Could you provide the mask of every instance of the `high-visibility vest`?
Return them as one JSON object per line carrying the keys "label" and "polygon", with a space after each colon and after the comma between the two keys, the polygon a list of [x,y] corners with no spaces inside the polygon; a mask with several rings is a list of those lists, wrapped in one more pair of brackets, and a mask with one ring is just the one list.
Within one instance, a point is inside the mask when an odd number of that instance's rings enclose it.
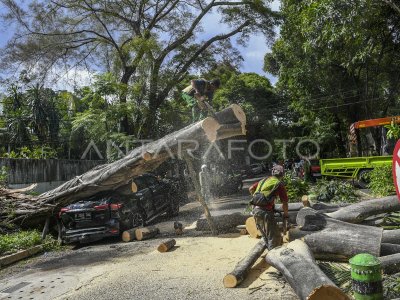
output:
{"label": "high-visibility vest", "polygon": [[255,192],[259,192],[263,193],[265,197],[268,197],[271,193],[275,192],[281,183],[281,182],[277,177],[273,176],[270,177],[261,181],[260,182],[257,187]]}

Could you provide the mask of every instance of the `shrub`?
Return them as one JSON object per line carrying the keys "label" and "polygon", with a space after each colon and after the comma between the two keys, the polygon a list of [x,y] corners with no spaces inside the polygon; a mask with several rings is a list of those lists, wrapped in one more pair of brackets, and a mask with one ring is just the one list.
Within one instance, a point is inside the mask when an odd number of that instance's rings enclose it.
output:
{"label": "shrub", "polygon": [[309,192],[310,185],[304,180],[297,178],[292,177],[290,174],[285,174],[283,181],[284,181],[288,196],[289,200],[289,202],[296,202],[300,200],[303,195],[307,195]]}
{"label": "shrub", "polygon": [[392,173],[392,166],[381,166],[375,168],[368,173],[368,178],[369,182],[368,186],[371,190],[373,195],[377,197],[381,197],[390,195],[395,193],[395,188]]}
{"label": "shrub", "polygon": [[335,180],[327,180],[323,179],[318,181],[316,186],[313,187],[312,192],[314,194],[316,194],[318,201],[327,202],[345,202],[349,203],[358,201],[358,197],[352,184],[345,181]]}
{"label": "shrub", "polygon": [[59,247],[56,240],[51,237],[52,236],[47,236],[45,240],[42,240],[40,232],[36,230],[30,231],[23,231],[12,233],[0,235],[0,255],[4,255],[9,254],[32,247],[37,245],[44,244],[44,250],[48,251],[56,249]]}

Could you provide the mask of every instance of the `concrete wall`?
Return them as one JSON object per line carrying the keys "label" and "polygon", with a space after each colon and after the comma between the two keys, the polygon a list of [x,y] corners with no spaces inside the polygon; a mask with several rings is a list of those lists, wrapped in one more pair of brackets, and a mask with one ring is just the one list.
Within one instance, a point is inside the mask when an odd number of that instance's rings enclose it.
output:
{"label": "concrete wall", "polygon": [[14,159],[0,158],[0,167],[6,166],[8,170],[8,185],[12,188],[18,188],[27,186],[33,183],[39,184],[35,191],[40,193],[56,187],[74,177],[82,174],[96,166],[105,163],[105,161],[93,160],[74,160],[52,159]]}

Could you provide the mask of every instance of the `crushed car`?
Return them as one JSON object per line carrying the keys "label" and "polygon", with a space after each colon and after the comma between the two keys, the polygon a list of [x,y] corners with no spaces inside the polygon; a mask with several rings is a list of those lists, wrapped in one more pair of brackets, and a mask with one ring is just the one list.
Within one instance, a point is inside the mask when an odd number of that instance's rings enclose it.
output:
{"label": "crushed car", "polygon": [[116,190],[99,193],[93,196],[62,208],[59,213],[59,217],[61,221],[61,238],[64,243],[73,243],[77,242],[84,243],[91,242],[102,239],[106,237],[118,236],[125,230],[140,226],[144,226],[157,217],[165,213],[169,216],[176,216],[179,211],[180,200],[187,197],[182,190],[178,188],[178,184],[170,180],[162,180],[151,174],[144,174],[133,179],[131,183]]}

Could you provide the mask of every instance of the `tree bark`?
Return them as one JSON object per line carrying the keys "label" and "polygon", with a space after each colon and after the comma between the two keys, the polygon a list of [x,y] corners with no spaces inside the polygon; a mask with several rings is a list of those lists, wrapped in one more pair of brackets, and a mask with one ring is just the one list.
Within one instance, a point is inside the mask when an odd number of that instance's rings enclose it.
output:
{"label": "tree bark", "polygon": [[340,209],[335,212],[329,213],[327,215],[338,220],[353,223],[359,223],[371,216],[383,213],[391,212],[400,211],[400,202],[397,196],[388,197],[377,199],[368,200],[364,201],[344,207]]}
{"label": "tree bark", "polygon": [[381,261],[381,266],[384,273],[389,275],[391,274],[395,274],[400,272],[400,253],[398,253],[394,254],[385,256],[379,257],[380,263]]}
{"label": "tree bark", "polygon": [[246,277],[250,269],[259,258],[264,252],[266,248],[266,243],[261,239],[252,249],[248,255],[238,262],[233,271],[225,276],[223,280],[224,287],[231,288],[238,286]]}
{"label": "tree bark", "polygon": [[320,255],[337,255],[349,258],[359,253],[369,253],[376,256],[380,256],[381,251],[380,247],[382,239],[383,229],[379,228],[343,222],[329,217],[310,208],[305,208],[300,210],[297,216],[297,223],[303,231],[315,231],[310,234],[304,236],[304,240],[313,252]]}
{"label": "tree bark", "polygon": [[399,244],[400,244],[400,229],[396,229],[398,230],[384,230],[383,232],[382,243]]}
{"label": "tree bark", "polygon": [[381,256],[393,255],[394,254],[400,253],[400,245],[397,244],[383,243],[379,246],[381,246],[380,251]]}
{"label": "tree bark", "polygon": [[301,300],[317,300],[321,299],[328,300],[339,300],[343,299],[350,300],[350,298],[335,285],[320,269],[316,263],[311,251],[308,247],[307,244],[300,240],[292,241],[285,247],[279,247],[272,250],[267,254],[266,259],[267,263],[271,265],[281,272],[287,281]]}
{"label": "tree bark", "polygon": [[[233,214],[216,216],[212,217],[212,221],[217,231],[220,233],[237,232],[237,231],[236,227],[245,223],[247,218],[249,217],[248,215],[244,215],[240,213],[235,213]],[[196,225],[196,230],[199,231],[209,231],[210,229],[209,223],[207,219],[198,219]]]}
{"label": "tree bark", "polygon": [[165,241],[158,246],[157,250],[162,253],[166,252],[173,248],[176,244],[176,240],[174,239],[170,239],[166,241]]}
{"label": "tree bark", "polygon": [[155,237],[160,231],[157,227],[153,226],[149,226],[151,227],[140,228],[136,229],[135,232],[135,236],[138,241],[149,239]]}
{"label": "tree bark", "polygon": [[[195,141],[201,144],[218,141],[218,130],[223,124],[218,122],[213,118],[207,118],[203,120],[167,135],[163,138],[135,149],[123,158],[112,163],[99,166],[81,175],[76,177],[56,188],[37,197],[33,197],[21,194],[11,193],[3,193],[0,189],[0,221],[28,227],[42,223],[46,216],[57,214],[60,208],[92,196],[100,192],[118,189],[127,184],[136,176],[155,169],[172,155],[179,158],[180,152],[184,152],[189,148],[193,148],[193,143],[187,142],[189,140]],[[236,119],[236,122],[245,122],[242,117],[243,111],[236,105],[216,114],[222,123],[224,115],[230,123],[234,120],[232,116],[239,116],[242,120]],[[9,207],[13,209],[13,214],[9,214]],[[13,201],[17,198],[22,201]]]}

